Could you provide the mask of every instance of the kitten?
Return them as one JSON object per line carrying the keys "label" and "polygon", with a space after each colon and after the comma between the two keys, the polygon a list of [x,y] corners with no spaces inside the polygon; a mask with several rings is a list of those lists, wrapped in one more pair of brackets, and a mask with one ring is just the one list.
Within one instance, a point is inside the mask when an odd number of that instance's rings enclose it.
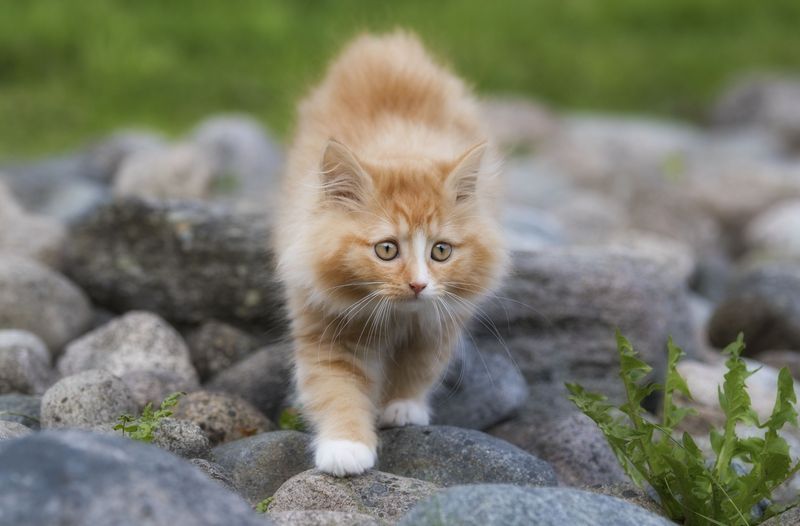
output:
{"label": "kitten", "polygon": [[476,102],[460,80],[433,61],[413,35],[398,32],[384,36],[363,36],[355,40],[331,66],[325,79],[300,106],[298,129],[290,152],[275,234],[279,276],[286,286],[295,350],[296,381],[302,410],[316,431],[315,462],[318,469],[339,476],[361,473],[375,465],[377,446],[376,423],[385,427],[429,424],[428,394],[441,376],[462,329],[474,312],[476,302],[499,284],[507,259],[498,223],[498,161],[482,130]]}

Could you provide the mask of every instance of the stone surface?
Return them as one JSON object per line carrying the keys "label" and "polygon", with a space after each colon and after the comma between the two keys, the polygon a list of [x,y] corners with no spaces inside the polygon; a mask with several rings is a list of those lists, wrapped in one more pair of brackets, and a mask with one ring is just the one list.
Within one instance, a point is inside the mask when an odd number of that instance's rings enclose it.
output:
{"label": "stone surface", "polygon": [[190,350],[191,358],[201,380],[204,381],[213,375],[222,371],[243,358],[258,347],[256,339],[246,332],[226,323],[215,320],[210,320],[186,333],[186,341]]}
{"label": "stone surface", "polygon": [[787,367],[795,380],[800,379],[800,352],[787,350],[772,350],[762,352],[758,354],[758,361],[763,363],[777,370]]}
{"label": "stone surface", "polygon": [[504,355],[496,354],[482,355],[471,341],[464,341],[449,368],[439,388],[435,391],[432,400],[433,424],[446,425],[477,429],[485,429],[511,416],[522,406],[528,395],[528,388],[525,380],[514,363]]}
{"label": "stone surface", "polygon": [[148,131],[131,129],[115,132],[109,136],[89,146],[85,154],[84,171],[86,177],[104,184],[111,184],[119,168],[127,159],[135,155],[162,149],[167,146],[164,138]]}
{"label": "stone surface", "polygon": [[50,364],[51,360],[50,354],[45,345],[38,337],[28,331],[8,330],[0,330],[0,394],[12,393],[27,394],[39,394],[44,392],[54,380],[54,374]]}
{"label": "stone surface", "polygon": [[291,344],[284,343],[267,346],[253,353],[249,356],[213,377],[205,386],[206,389],[236,394],[249,402],[273,421],[277,421],[290,393],[292,381],[291,362]]}
{"label": "stone surface", "polygon": [[272,496],[285,481],[297,474],[313,467],[311,452],[312,436],[296,431],[274,431],[242,439],[215,447],[212,452],[216,461],[231,474],[233,481],[247,499],[254,505],[267,497]]}
{"label": "stone surface", "polygon": [[770,349],[785,349],[800,350],[800,263],[767,262],[753,266],[741,273],[729,288],[728,294],[715,311],[711,319],[708,330],[710,342],[716,347],[721,348],[735,340],[738,333],[743,331],[747,345],[746,353],[753,354]]}
{"label": "stone surface", "polygon": [[200,427],[208,436],[212,446],[269,431],[276,428],[264,415],[245,400],[237,396],[224,393],[198,391],[189,394],[181,399],[174,411],[174,416],[194,423]]}
{"label": "stone surface", "polygon": [[32,433],[33,431],[29,428],[19,423],[2,420],[0,420],[0,441],[22,437]]}
{"label": "stone surface", "polygon": [[139,152],[128,157],[121,163],[113,183],[113,193],[115,197],[134,196],[161,199],[175,198],[192,199],[203,199],[209,197],[214,176],[214,168],[210,156],[200,147],[190,144],[179,144],[173,146]]}
{"label": "stone surface", "polygon": [[800,260],[800,200],[795,199],[778,204],[755,217],[747,226],[745,234],[745,245],[752,252],[774,256],[795,258]]}
{"label": "stone surface", "polygon": [[270,524],[267,518],[257,516],[242,499],[209,480],[199,471],[186,462],[157,448],[121,438],[77,431],[48,431],[0,443],[0,524],[38,526],[62,525],[72,526],[112,524],[119,526],[131,526],[145,524],[156,526],[195,526],[227,524],[250,526]]}
{"label": "stone surface", "polygon": [[0,181],[0,240],[0,253],[4,253],[31,258],[53,267],[58,267],[61,261],[63,245],[65,238],[65,229],[61,223],[53,219],[28,213],[19,205],[4,184]]}
{"label": "stone surface", "polygon": [[136,414],[137,407],[126,385],[117,377],[106,371],[100,370],[89,370],[62,379],[47,390],[43,396],[41,408],[41,426],[47,428],[59,428],[63,427],[86,428],[115,421],[121,414]]}
{"label": "stone surface", "polygon": [[559,123],[557,118],[549,109],[529,99],[506,96],[504,97],[494,97],[484,100],[481,106],[482,113],[491,136],[499,144],[508,149],[515,149],[534,148],[557,133]]}
{"label": "stone surface", "polygon": [[198,387],[194,380],[188,380],[175,372],[155,370],[134,370],[123,374],[120,377],[129,389],[134,400],[139,408],[144,408],[149,402],[154,406],[159,406],[164,399],[175,392],[190,392]]}
{"label": "stone surface", "polygon": [[193,458],[189,461],[210,478],[232,492],[237,493],[239,492],[238,488],[234,482],[230,473],[224,468],[215,462],[210,461],[203,458]]}
{"label": "stone surface", "polygon": [[259,216],[235,216],[220,208],[197,202],[160,202],[149,200],[125,199],[99,208],[76,223],[71,230],[71,240],[66,259],[67,271],[88,293],[97,304],[118,312],[134,309],[153,311],[172,321],[198,324],[207,319],[232,320],[255,325],[265,334],[282,332],[281,293],[272,273],[266,222]]}
{"label": "stone surface", "polygon": [[40,429],[41,403],[42,397],[34,395],[7,394],[5,395],[0,395],[0,421],[5,421],[16,422],[35,430]]}
{"label": "stone surface", "polygon": [[771,518],[761,524],[761,526],[797,526],[800,522],[800,507],[796,506],[777,516]]}
{"label": "stone surface", "polygon": [[461,486],[447,489],[418,504],[398,523],[403,526],[436,526],[444,524],[457,524],[465,526],[594,526],[608,523],[617,526],[669,526],[675,523],[639,507],[613,497],[567,488],[528,488],[499,484],[487,485]]}
{"label": "stone surface", "polygon": [[184,390],[196,387],[198,383],[197,376],[191,362],[188,348],[179,333],[158,316],[147,312],[133,311],[111,321],[69,344],[58,363],[58,369],[64,375],[70,375],[89,369],[103,368],[120,377],[137,371],[148,371],[172,373],[180,379]]}
{"label": "stone surface", "polygon": [[153,433],[153,444],[174,454],[189,459],[209,459],[211,455],[209,440],[204,431],[198,426],[192,422],[173,418],[165,418],[160,421]]}
{"label": "stone surface", "polygon": [[270,512],[305,510],[325,510],[363,513],[383,521],[394,523],[419,501],[435,493],[439,489],[435,485],[422,481],[372,470],[361,476],[348,478],[338,478],[313,470],[298,474],[287,481],[277,491],[269,508]]}
{"label": "stone surface", "polygon": [[278,526],[381,526],[386,523],[379,522],[374,518],[369,515],[361,513],[321,510],[302,510],[300,511],[270,512],[268,517]]}
{"label": "stone surface", "polygon": [[606,495],[620,499],[645,509],[659,515],[666,516],[664,511],[657,502],[650,497],[641,489],[629,481],[624,482],[600,484],[584,487],[582,489],[596,493]]}
{"label": "stone surface", "polygon": [[537,455],[551,464],[562,484],[569,486],[578,486],[626,482],[628,479],[597,425],[583,414],[575,413],[563,417],[528,433],[532,443],[520,447]]}
{"label": "stone surface", "polygon": [[24,330],[34,333],[42,339],[51,351],[57,352],[68,342],[76,337],[89,325],[91,318],[91,308],[88,300],[81,290],[63,276],[32,260],[0,255],[0,329],[5,328]]}
{"label": "stone surface", "polygon": [[425,480],[440,486],[477,483],[508,483],[541,486],[556,485],[556,477],[552,467],[546,462],[504,441],[477,431],[445,426],[411,426],[380,431],[381,444],[376,469],[397,475]]}

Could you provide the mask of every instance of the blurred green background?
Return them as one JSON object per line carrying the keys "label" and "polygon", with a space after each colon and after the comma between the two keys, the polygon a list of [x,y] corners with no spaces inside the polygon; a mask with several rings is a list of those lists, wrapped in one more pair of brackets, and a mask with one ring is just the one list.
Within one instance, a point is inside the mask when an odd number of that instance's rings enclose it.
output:
{"label": "blurred green background", "polygon": [[22,157],[73,148],[120,126],[152,127],[170,134],[182,132],[211,112],[242,111],[254,114],[282,136],[290,129],[294,103],[321,74],[325,63],[356,31],[409,27],[420,33],[435,52],[445,58],[483,93],[515,93],[531,95],[557,107],[659,114],[701,120],[713,96],[737,74],[752,71],[800,71],[800,0],[488,0],[383,2],[351,0],[232,0],[207,2],[183,0],[0,0],[0,158]]}

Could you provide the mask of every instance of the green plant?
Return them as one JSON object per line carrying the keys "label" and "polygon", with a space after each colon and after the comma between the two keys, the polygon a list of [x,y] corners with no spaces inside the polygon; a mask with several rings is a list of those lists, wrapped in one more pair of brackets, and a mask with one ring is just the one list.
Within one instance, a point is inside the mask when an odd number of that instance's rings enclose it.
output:
{"label": "green plant", "polygon": [[307,427],[302,417],[302,414],[295,408],[290,407],[283,410],[279,416],[278,423],[280,429],[287,430],[294,430],[303,432],[307,430]]}
{"label": "green plant", "polygon": [[117,419],[119,423],[114,426],[113,430],[120,430],[123,436],[127,436],[134,440],[150,443],[153,439],[153,434],[162,419],[172,416],[173,412],[172,409],[179,403],[179,399],[186,394],[182,392],[175,392],[166,397],[162,402],[158,410],[153,410],[152,403],[148,403],[144,408],[141,415],[137,418],[127,414],[120,415]]}
{"label": "green plant", "polygon": [[270,504],[274,500],[274,496],[271,496],[264,499],[256,504],[255,509],[258,513],[266,513]]}
{"label": "green plant", "polygon": [[[668,359],[665,385],[644,382],[652,368],[639,359],[629,341],[617,332],[617,344],[621,365],[620,375],[625,389],[626,401],[616,409],[604,396],[588,392],[577,384],[567,384],[573,403],[599,426],[623,468],[634,482],[641,487],[645,481],[657,492],[662,507],[671,518],[692,526],[701,525],[747,526],[757,524],[780,510],[772,506],[761,514],[756,507],[763,499],[770,499],[773,490],[800,469],[800,462],[792,464],[787,443],[778,433],[786,423],[797,426],[796,400],[792,377],[785,367],[779,372],[777,396],[771,416],[761,423],[752,408],[745,381],[751,374],[740,356],[745,346],[742,335],[724,350],[728,357],[723,385],[718,389],[720,406],[726,418],[724,429],[711,431],[710,440],[715,457],[710,463],[688,433],[683,433],[679,440],[674,436],[675,428],[692,410],[675,405],[674,396],[677,392],[691,400],[687,384],[675,367],[685,353],[670,340],[668,344]],[[657,423],[645,418],[641,403],[644,398],[659,390],[664,391],[663,418]],[[763,437],[740,438],[735,431],[738,423],[752,424],[765,431]]]}

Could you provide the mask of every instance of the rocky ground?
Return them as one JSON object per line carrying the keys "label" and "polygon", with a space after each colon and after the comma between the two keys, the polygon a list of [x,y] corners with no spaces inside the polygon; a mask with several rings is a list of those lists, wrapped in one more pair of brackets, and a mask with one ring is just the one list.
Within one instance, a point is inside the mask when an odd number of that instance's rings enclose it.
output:
{"label": "rocky ground", "polygon": [[[614,330],[619,328],[662,376],[669,335],[690,355],[682,364],[700,414],[686,424],[699,438],[719,419],[715,388],[725,370],[718,349],[744,330],[753,366],[763,367],[749,382],[756,411],[770,412],[778,367],[787,366],[800,377],[800,82],[763,78],[734,86],[715,107],[708,127],[638,118],[559,114],[528,101],[495,98],[486,103],[487,120],[509,153],[506,171],[509,187],[506,223],[516,268],[501,291],[488,300],[434,399],[435,425],[382,431],[379,466],[364,476],[338,480],[311,470],[308,433],[280,427],[281,415],[292,406],[286,325],[268,251],[270,205],[282,160],[282,147],[257,123],[240,116],[213,117],[176,143],[144,132],[121,132],[72,155],[0,168],[0,525],[169,524],[377,525],[381,524],[580,525],[670,525],[647,495],[629,485],[597,428],[570,405],[563,384],[567,380],[620,398]],[[115,420],[179,390],[188,393],[154,432],[153,446],[136,442],[111,429]],[[800,456],[800,431],[785,431],[796,456]],[[789,496],[800,487],[797,478],[781,490]],[[793,524],[797,511],[788,514],[774,524]],[[270,497],[266,514],[253,510]]]}

